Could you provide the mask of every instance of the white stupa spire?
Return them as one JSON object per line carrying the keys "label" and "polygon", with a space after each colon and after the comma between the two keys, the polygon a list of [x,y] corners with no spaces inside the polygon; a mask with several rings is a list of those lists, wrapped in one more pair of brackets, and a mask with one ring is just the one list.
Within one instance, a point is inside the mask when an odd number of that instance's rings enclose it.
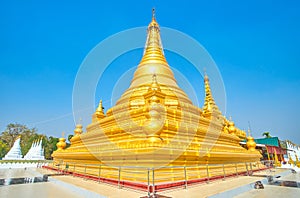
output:
{"label": "white stupa spire", "polygon": [[42,148],[42,138],[39,140],[37,140],[33,142],[31,147],[27,153],[24,157],[25,160],[43,160],[45,159],[44,154],[44,148]]}
{"label": "white stupa spire", "polygon": [[22,159],[22,156],[20,144],[20,137],[19,137],[15,140],[14,144],[10,150],[5,156],[3,159],[4,160],[18,160]]}

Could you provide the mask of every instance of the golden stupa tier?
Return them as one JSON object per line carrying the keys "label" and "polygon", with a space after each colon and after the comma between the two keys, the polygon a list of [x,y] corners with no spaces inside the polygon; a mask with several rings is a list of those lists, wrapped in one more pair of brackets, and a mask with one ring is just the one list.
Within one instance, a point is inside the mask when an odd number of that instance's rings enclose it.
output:
{"label": "golden stupa tier", "polygon": [[193,105],[191,101],[183,90],[178,86],[172,71],[166,60],[161,42],[159,26],[154,17],[148,27],[148,33],[143,57],[134,74],[131,84],[114,106],[107,111],[105,116],[101,100],[92,118],[92,123],[88,125],[84,134],[81,125],[76,125],[75,135],[71,140],[71,146],[66,149],[59,149],[53,153],[54,162],[64,161],[64,163],[89,164],[100,164],[113,167],[121,166],[150,167],[148,168],[168,166],[173,174],[177,174],[173,166],[194,166],[202,164],[218,164],[244,162],[258,162],[261,156],[259,152],[255,150],[255,143],[252,138],[248,138],[248,150],[240,146],[240,139],[246,139],[246,133],[235,127],[233,121],[228,121],[219,110],[213,98],[207,74],[204,79],[205,89],[205,103],[202,109]]}

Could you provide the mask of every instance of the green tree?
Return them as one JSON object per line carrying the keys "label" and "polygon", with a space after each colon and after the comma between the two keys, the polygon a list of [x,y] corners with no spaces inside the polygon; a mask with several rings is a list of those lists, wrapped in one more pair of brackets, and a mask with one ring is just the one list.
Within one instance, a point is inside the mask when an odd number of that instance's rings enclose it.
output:
{"label": "green tree", "polygon": [[4,157],[5,155],[9,150],[9,148],[7,144],[5,144],[1,139],[0,142],[0,159]]}
{"label": "green tree", "polygon": [[21,136],[21,140],[20,143],[22,155],[26,155],[26,154],[29,150],[34,142],[40,141],[42,138],[42,146],[44,150],[44,154],[46,159],[52,159],[51,155],[53,151],[57,150],[56,144],[58,143],[58,138],[52,136],[48,137],[46,135],[40,134],[37,133],[37,129],[33,128],[31,129],[26,126],[21,124],[16,123],[14,124],[8,124],[6,130],[1,133],[0,138],[0,158],[4,157],[5,155],[13,145],[17,137]]}
{"label": "green tree", "polygon": [[34,128],[30,129],[25,125],[20,124],[16,123],[11,123],[9,124],[8,124],[5,130],[1,134],[1,141],[5,144],[6,144],[9,149],[12,147],[17,137],[21,136],[21,141],[20,143],[22,155],[25,155],[28,151],[30,148],[32,143],[38,136],[39,135],[35,132],[38,131]]}
{"label": "green tree", "polygon": [[57,150],[56,144],[57,144],[59,140],[60,139],[52,136],[49,137],[49,138],[45,136],[44,152],[46,160],[47,159],[52,159],[51,154],[56,150]]}
{"label": "green tree", "polygon": [[71,141],[70,142],[71,139],[74,135],[70,134],[72,135],[68,135],[68,140],[70,143]]}
{"label": "green tree", "polygon": [[40,135],[36,133],[36,129],[32,128],[34,129],[29,130],[25,130],[21,135],[21,139],[20,143],[21,149],[22,154],[24,155],[28,152],[31,147],[33,143],[34,142],[39,141],[41,136],[42,135]]}
{"label": "green tree", "polygon": [[16,123],[15,124],[11,123],[12,124],[8,124],[5,131],[1,133],[1,140],[11,148],[13,145],[18,136],[20,136],[23,131],[29,129],[24,125],[23,125]]}
{"label": "green tree", "polygon": [[266,137],[264,138],[271,138],[272,136],[271,137],[270,132],[265,132],[261,135],[264,136]]}

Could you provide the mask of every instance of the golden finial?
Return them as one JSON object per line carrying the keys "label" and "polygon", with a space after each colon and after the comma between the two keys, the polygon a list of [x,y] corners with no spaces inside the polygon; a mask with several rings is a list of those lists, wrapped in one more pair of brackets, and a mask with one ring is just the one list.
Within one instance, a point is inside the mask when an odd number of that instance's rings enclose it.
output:
{"label": "golden finial", "polygon": [[155,20],[155,8],[152,8],[152,20]]}
{"label": "golden finial", "polygon": [[100,100],[100,105],[103,112],[103,108],[104,109],[102,100]]}
{"label": "golden finial", "polygon": [[209,81],[208,74],[207,76],[206,68],[204,68],[204,81],[207,82]]}
{"label": "golden finial", "polygon": [[65,132],[62,132],[62,139],[65,135]]}
{"label": "golden finial", "polygon": [[251,130],[250,125],[250,121],[248,121],[248,136],[251,136]]}

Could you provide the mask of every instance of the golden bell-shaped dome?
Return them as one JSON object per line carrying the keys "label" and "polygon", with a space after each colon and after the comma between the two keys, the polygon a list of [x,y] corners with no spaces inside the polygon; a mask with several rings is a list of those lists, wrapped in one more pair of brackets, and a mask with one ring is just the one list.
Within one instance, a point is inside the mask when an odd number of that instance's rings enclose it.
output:
{"label": "golden bell-shaped dome", "polygon": [[125,92],[121,97],[116,104],[119,105],[130,102],[135,104],[140,107],[144,105],[142,96],[147,92],[151,85],[153,80],[153,76],[158,77],[157,83],[159,83],[160,87],[162,93],[166,94],[170,103],[175,103],[174,100],[190,104],[193,104],[184,91],[178,86],[173,73],[171,69],[166,60],[163,50],[162,42],[161,41],[159,24],[157,23],[153,11],[152,21],[149,23],[147,31],[147,37],[145,46],[143,56],[135,72],[129,88]]}
{"label": "golden bell-shaped dome", "polygon": [[256,144],[253,137],[249,136],[247,137],[247,141],[246,145],[249,151],[255,151],[256,145]]}
{"label": "golden bell-shaped dome", "polygon": [[229,125],[228,130],[229,134],[235,134],[236,130],[235,125],[233,121],[229,121],[228,124]]}
{"label": "golden bell-shaped dome", "polygon": [[[108,109],[104,115],[101,101],[92,118],[92,123],[86,127],[86,133],[81,134],[67,149],[53,154],[54,161],[75,162],[82,166],[86,164],[99,164],[101,168],[101,177],[117,181],[120,175],[110,167],[132,167],[132,172],[122,174],[122,180],[127,181],[143,182],[147,176],[146,172],[142,173],[137,167],[143,167],[158,170],[156,177],[157,184],[161,184],[171,180],[176,181],[182,180],[182,169],[175,167],[195,167],[190,170],[192,175],[196,176],[190,179],[203,179],[202,168],[196,168],[202,164],[214,164],[215,173],[222,172],[222,167],[217,165],[226,163],[230,164],[242,162],[257,162],[261,156],[258,152],[251,152],[240,146],[240,139],[235,135],[229,135],[228,133],[236,134],[236,129],[233,122],[229,123],[219,111],[213,99],[207,75],[205,79],[206,102],[204,106],[205,116],[202,109],[194,105],[183,91],[178,86],[172,71],[165,58],[161,42],[159,26],[154,15],[148,27],[148,33],[143,56],[135,72],[129,88],[125,91],[115,105]],[[98,166],[92,166],[85,174],[98,176]],[[62,150],[65,146],[65,140],[61,138],[58,148]],[[249,138],[249,149],[255,147]],[[166,172],[171,177],[166,179]],[[164,172],[160,171],[163,166]],[[222,133],[223,129],[227,132]],[[229,170],[233,169],[229,166]]]}
{"label": "golden bell-shaped dome", "polygon": [[83,126],[81,124],[77,124],[74,130],[75,137],[76,136],[77,136],[81,134],[82,134],[83,130],[82,131]]}
{"label": "golden bell-shaped dome", "polygon": [[55,145],[57,146],[57,151],[61,151],[65,149],[66,147],[66,139],[64,138],[59,138],[59,142]]}

